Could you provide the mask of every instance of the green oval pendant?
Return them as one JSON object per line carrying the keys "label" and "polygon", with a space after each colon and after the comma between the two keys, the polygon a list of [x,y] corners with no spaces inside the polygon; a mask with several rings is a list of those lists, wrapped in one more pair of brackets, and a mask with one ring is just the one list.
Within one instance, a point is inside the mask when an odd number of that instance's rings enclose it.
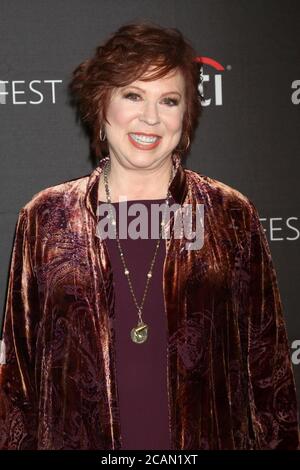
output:
{"label": "green oval pendant", "polygon": [[147,340],[148,334],[148,325],[142,322],[139,322],[138,326],[132,329],[131,332],[131,338],[133,342],[138,343],[138,344],[143,343]]}

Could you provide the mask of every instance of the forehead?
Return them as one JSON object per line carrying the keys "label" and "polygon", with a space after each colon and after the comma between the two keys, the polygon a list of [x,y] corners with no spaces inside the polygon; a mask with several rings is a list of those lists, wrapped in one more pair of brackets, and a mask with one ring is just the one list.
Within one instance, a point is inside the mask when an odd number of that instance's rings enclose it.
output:
{"label": "forehead", "polygon": [[178,90],[180,92],[184,92],[184,79],[182,73],[178,70],[174,70],[170,72],[166,75],[162,77],[147,81],[146,81],[141,78],[147,78],[152,70],[153,67],[147,70],[149,71],[143,77],[133,81],[127,85],[119,88],[122,89],[131,86],[136,86],[146,91],[157,91],[158,93],[162,93],[165,91],[174,91]]}

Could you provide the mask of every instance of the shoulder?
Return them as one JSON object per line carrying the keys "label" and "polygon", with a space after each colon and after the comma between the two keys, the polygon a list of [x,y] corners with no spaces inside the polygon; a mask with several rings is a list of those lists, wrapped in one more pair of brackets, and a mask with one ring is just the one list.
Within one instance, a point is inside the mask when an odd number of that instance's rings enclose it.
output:
{"label": "shoulder", "polygon": [[21,214],[25,213],[29,216],[33,216],[38,212],[42,210],[51,210],[71,206],[77,203],[78,204],[81,198],[85,195],[90,174],[73,179],[68,180],[52,186],[45,188],[34,194],[30,200],[21,208],[20,212]]}
{"label": "shoulder", "polygon": [[196,171],[185,169],[191,192],[193,196],[203,202],[206,206],[210,206],[212,208],[218,208],[223,211],[233,210],[240,210],[250,216],[256,213],[257,215],[257,210],[252,200],[246,195],[237,189],[225,183],[213,178]]}

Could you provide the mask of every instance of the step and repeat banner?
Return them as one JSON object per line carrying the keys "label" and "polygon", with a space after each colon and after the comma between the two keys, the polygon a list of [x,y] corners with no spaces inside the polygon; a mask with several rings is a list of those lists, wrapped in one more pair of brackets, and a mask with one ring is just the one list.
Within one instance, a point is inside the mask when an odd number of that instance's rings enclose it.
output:
{"label": "step and repeat banner", "polygon": [[257,208],[267,236],[277,274],[289,338],[291,356],[300,400],[300,312],[299,308],[300,264],[299,178],[300,170],[300,39],[299,29],[300,2],[296,0],[164,0],[138,0],[86,0],[32,0],[28,3],[17,0],[0,0],[0,120],[1,143],[0,162],[1,176],[0,225],[0,295],[2,318],[4,313],[10,259],[16,222],[20,209],[40,190],[90,173],[95,164],[89,150],[89,142],[70,104],[67,89],[74,68],[93,53],[97,46],[124,23],[145,19],[167,27],[176,27],[188,38],[203,61],[202,79],[203,87],[203,112],[192,148],[185,163],[186,167],[221,181],[249,197]]}

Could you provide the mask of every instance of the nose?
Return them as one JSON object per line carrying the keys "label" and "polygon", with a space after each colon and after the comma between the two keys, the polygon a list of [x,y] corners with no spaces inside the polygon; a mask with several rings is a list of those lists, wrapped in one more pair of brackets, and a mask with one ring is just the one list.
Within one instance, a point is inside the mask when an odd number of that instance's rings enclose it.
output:
{"label": "nose", "polygon": [[155,103],[145,102],[142,113],[140,116],[140,120],[149,124],[150,125],[154,125],[160,123],[159,114]]}

